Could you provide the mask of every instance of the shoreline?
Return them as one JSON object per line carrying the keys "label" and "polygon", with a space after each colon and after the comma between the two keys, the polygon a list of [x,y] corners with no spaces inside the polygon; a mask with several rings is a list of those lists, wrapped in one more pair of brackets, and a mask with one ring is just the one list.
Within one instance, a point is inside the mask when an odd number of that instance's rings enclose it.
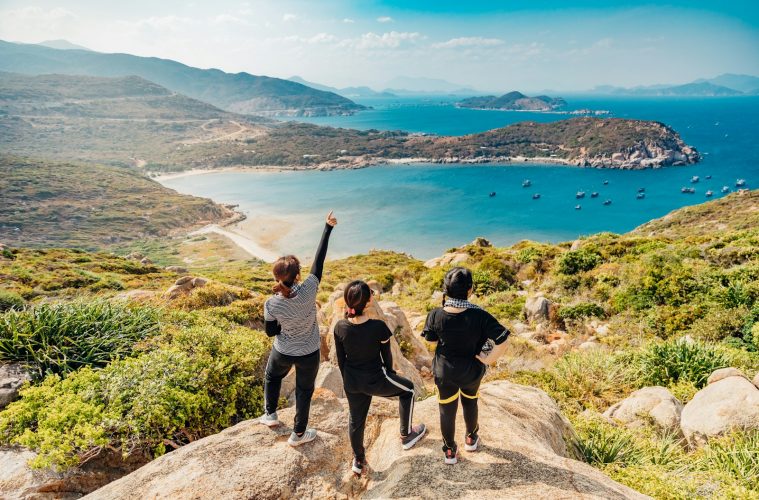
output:
{"label": "shoreline", "polygon": [[189,232],[188,236],[204,235],[210,233],[214,233],[222,236],[228,239],[239,248],[246,252],[252,257],[268,263],[274,262],[279,256],[279,254],[261,245],[250,237],[235,230],[235,226],[222,227],[218,224],[210,224],[194,231]]}

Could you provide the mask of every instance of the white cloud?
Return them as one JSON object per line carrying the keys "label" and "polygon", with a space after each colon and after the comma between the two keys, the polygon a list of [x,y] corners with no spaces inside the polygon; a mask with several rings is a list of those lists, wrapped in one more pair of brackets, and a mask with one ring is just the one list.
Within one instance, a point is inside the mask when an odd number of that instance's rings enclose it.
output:
{"label": "white cloud", "polygon": [[366,33],[355,39],[346,39],[340,42],[341,46],[352,47],[358,49],[397,49],[417,42],[425,38],[418,32],[399,32],[393,31],[380,34],[377,34],[372,32]]}
{"label": "white cloud", "polygon": [[71,11],[60,7],[47,10],[39,7],[29,6],[0,12],[0,37],[7,40],[14,40],[39,41],[56,38],[72,37],[76,39],[81,39],[81,34],[78,30],[80,18]]}
{"label": "white cloud", "polygon": [[275,44],[283,43],[294,44],[307,44],[311,45],[322,44],[326,44],[336,42],[339,40],[336,36],[326,33],[319,33],[310,37],[304,37],[296,35],[292,35],[283,37],[268,38],[264,40],[266,43]]}
{"label": "white cloud", "polygon": [[247,20],[227,13],[223,13],[218,15],[213,18],[213,23],[219,25],[223,25],[225,24],[230,25],[249,26],[253,26],[253,24]]}
{"label": "white cloud", "polygon": [[382,23],[387,23],[392,22],[395,20],[391,17],[387,16],[381,16],[376,19],[377,22]]}
{"label": "white cloud", "polygon": [[172,15],[166,16],[152,16],[148,18],[141,19],[134,23],[127,23],[139,29],[151,29],[160,32],[176,32],[180,31],[185,27],[193,24],[195,21],[191,18]]}
{"label": "white cloud", "polygon": [[468,48],[479,47],[492,47],[502,45],[505,43],[503,40],[495,38],[471,37],[460,37],[448,40],[444,42],[436,43],[431,46],[434,48],[460,48],[464,47]]}
{"label": "white cloud", "polygon": [[282,18],[283,21],[285,22],[289,22],[294,20],[298,17],[294,14],[290,13],[285,13]]}
{"label": "white cloud", "polygon": [[344,18],[342,21],[342,22],[347,24],[351,24],[355,23],[355,20],[350,18]]}

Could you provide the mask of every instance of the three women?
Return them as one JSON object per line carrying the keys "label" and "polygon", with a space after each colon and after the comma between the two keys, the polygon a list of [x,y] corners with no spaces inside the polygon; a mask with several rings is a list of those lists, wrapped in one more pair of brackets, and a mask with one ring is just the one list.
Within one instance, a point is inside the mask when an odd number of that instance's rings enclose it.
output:
{"label": "three women", "polygon": [[[445,293],[442,306],[429,312],[422,334],[425,339],[436,344],[433,366],[434,380],[438,390],[440,418],[445,464],[455,464],[458,459],[458,448],[455,439],[455,419],[460,399],[466,425],[464,449],[475,452],[480,445],[477,402],[480,384],[485,372],[483,357],[492,346],[503,344],[510,333],[493,316],[467,300],[473,289],[472,273],[464,267],[450,269],[444,280]],[[312,394],[320,362],[320,340],[316,314],[316,296],[321,278],[330,234],[337,221],[330,211],[310,274],[300,283],[300,262],[292,255],[280,258],[274,264],[273,273],[277,282],[273,296],[266,301],[264,308],[267,334],[275,338],[265,372],[265,413],[259,421],[271,427],[281,424],[276,413],[282,380],[294,365],[296,373],[296,411],[294,427],[288,442],[293,447],[316,439],[316,430],[307,427]],[[355,474],[362,474],[366,461],[363,437],[372,396],[399,397],[401,447],[405,450],[414,446],[427,433],[425,424],[413,425],[414,384],[394,371],[390,341],[393,335],[383,321],[370,319],[365,310],[374,298],[370,288],[364,281],[353,281],[345,288],[344,299],[346,306],[345,318],[337,323],[334,330],[335,350],[350,411],[349,433],[354,456],[351,468]]]}

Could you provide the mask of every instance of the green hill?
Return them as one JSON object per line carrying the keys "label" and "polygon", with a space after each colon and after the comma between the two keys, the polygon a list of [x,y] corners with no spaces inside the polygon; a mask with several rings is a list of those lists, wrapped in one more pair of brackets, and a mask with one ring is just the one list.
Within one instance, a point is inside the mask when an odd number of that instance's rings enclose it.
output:
{"label": "green hill", "polygon": [[167,235],[206,223],[216,222],[232,216],[231,211],[207,199],[181,195],[131,169],[83,164],[58,163],[0,155],[0,242],[14,246],[49,247],[71,247],[94,249]]}
{"label": "green hill", "polygon": [[513,91],[498,97],[494,96],[480,96],[464,99],[456,103],[456,106],[464,108],[479,109],[505,110],[532,111],[548,111],[560,108],[566,106],[566,101],[561,98],[554,98],[547,96],[543,96],[529,97],[517,91]]}
{"label": "green hill", "polygon": [[0,40],[0,71],[4,71],[28,74],[47,74],[54,73],[108,77],[139,76],[172,90],[210,103],[227,110],[246,114],[281,115],[322,115],[351,113],[365,108],[348,99],[333,93],[322,91],[291,81],[246,73],[230,74],[217,69],[198,69],[172,60],[123,54],[109,54],[83,50],[60,50],[38,45],[12,43]]}

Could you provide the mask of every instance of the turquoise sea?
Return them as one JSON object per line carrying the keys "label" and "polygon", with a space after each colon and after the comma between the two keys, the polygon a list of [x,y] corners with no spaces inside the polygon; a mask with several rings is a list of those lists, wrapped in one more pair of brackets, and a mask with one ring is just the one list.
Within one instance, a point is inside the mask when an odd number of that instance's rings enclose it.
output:
{"label": "turquoise sea", "polygon": [[[272,245],[278,251],[309,255],[316,243],[323,215],[332,208],[341,221],[333,241],[331,256],[354,254],[376,248],[404,251],[420,258],[430,258],[481,235],[502,246],[524,239],[559,242],[602,231],[624,232],[679,207],[704,202],[706,189],[714,191],[714,198],[721,196],[720,189],[725,184],[733,190],[737,178],[744,178],[751,189],[759,186],[759,97],[725,98],[633,98],[565,97],[571,109],[585,108],[610,110],[614,117],[658,120],[674,127],[688,143],[704,154],[703,162],[692,166],[629,171],[524,164],[495,166],[429,165],[382,166],[350,171],[266,173],[224,173],[182,177],[163,181],[165,185],[185,193],[208,197],[220,202],[237,203],[252,220],[281,220],[291,231]],[[465,110],[452,107],[449,97],[360,101],[375,108],[352,116],[312,118],[308,122],[352,128],[400,129],[416,132],[457,135],[482,131],[525,120],[544,121],[567,119],[566,115],[538,113]],[[681,186],[695,186],[696,194],[680,194]],[[645,199],[636,199],[637,189],[643,187],[647,193]],[[585,200],[574,199],[576,191],[587,191]],[[531,179],[531,188],[521,188],[523,179]],[[693,175],[701,176],[699,184],[689,184]],[[600,193],[598,198],[589,198],[592,190]],[[606,207],[601,203],[607,198],[613,202]],[[534,192],[542,196],[533,201]]]}

